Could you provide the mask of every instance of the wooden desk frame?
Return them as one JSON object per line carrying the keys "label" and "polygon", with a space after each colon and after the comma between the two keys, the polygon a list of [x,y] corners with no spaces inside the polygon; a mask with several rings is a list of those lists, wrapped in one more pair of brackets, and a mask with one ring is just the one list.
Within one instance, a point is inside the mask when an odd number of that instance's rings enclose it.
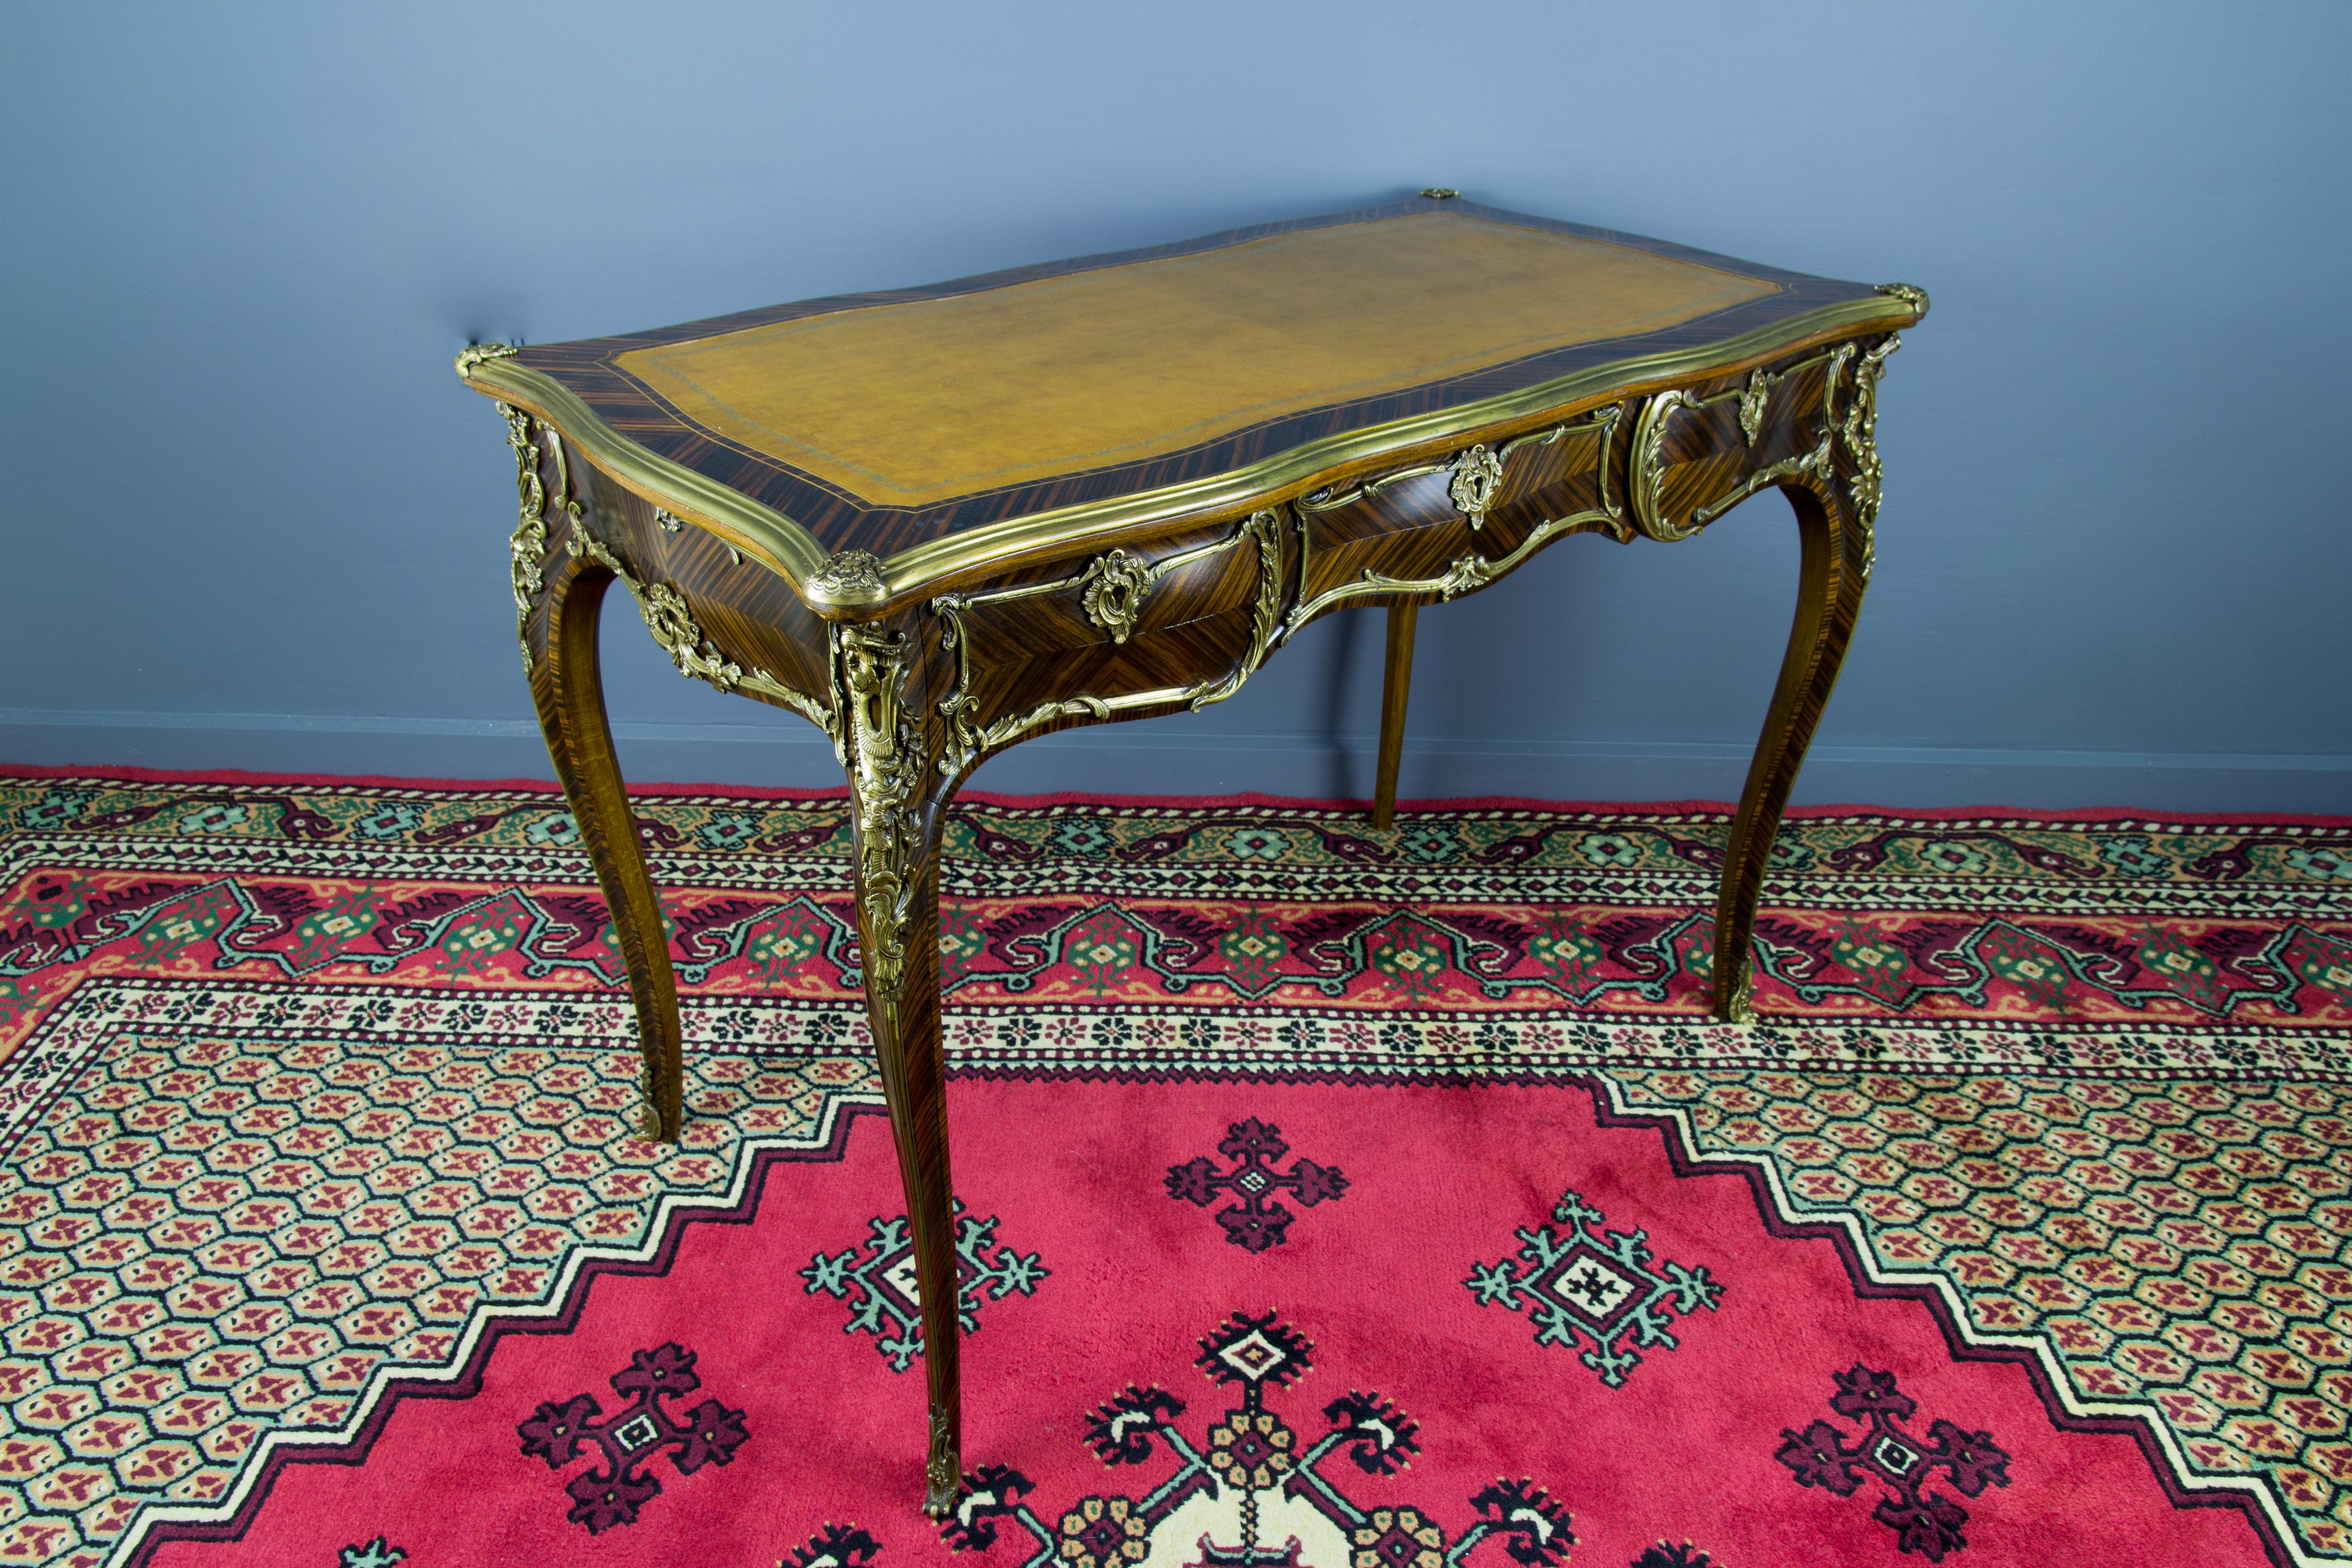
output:
{"label": "wooden desk frame", "polygon": [[459,356],[459,374],[500,400],[516,460],[521,510],[509,557],[522,654],[549,748],[616,923],[644,1047],[645,1135],[675,1141],[682,1120],[680,1037],[672,962],[606,722],[597,659],[600,602],[615,579],[630,591],[655,638],[684,674],[797,711],[826,731],[850,781],[864,986],[911,1222],[921,1300],[929,1415],[924,1509],[943,1517],[961,1488],[958,1310],[940,1005],[938,863],[947,810],[963,779],[997,749],[1059,729],[1204,706],[1228,698],[1304,625],[1334,608],[1380,603],[1390,612],[1376,823],[1391,823],[1416,609],[1486,587],[1555,541],[1579,533],[1682,541],[1759,491],[1775,488],[1792,503],[1803,552],[1796,619],[1727,849],[1716,915],[1714,1016],[1730,1022],[1752,1018],[1750,942],[1761,879],[1781,812],[1838,671],[1871,574],[1882,468],[1874,440],[1878,383],[1899,329],[1925,315],[1923,291],[1891,286],[1699,352],[1627,362],[1561,389],[1558,401],[1434,432],[1410,420],[1307,466],[1260,463],[1255,486],[1172,515],[1063,530],[1021,524],[881,559],[743,526],[715,482],[656,468],[551,378],[508,363],[514,350],[488,344]]}

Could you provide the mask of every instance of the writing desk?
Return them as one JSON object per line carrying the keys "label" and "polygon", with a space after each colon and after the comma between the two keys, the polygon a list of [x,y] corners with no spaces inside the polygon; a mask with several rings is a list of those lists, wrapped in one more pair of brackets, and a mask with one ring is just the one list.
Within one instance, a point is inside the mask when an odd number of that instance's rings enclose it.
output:
{"label": "writing desk", "polygon": [[1727,1022],[1749,1017],[1751,924],[1772,837],[1868,584],[1882,474],[1874,437],[1878,382],[1896,333],[1926,312],[1923,291],[1805,277],[1637,237],[1499,211],[1434,190],[1402,203],[915,289],[806,301],[631,335],[541,346],[476,345],[457,368],[506,416],[522,501],[509,563],[521,652],[550,749],[617,926],[645,1051],[645,1133],[674,1141],[681,1121],[679,1035],[671,963],[604,718],[596,647],[600,601],[616,577],[683,673],[803,714],[830,736],[850,780],[863,981],[914,1235],[929,1405],[926,1510],[944,1515],[961,1486],[958,1297],[939,1012],[938,862],[946,810],[962,779],[995,750],[1051,731],[1222,702],[1313,618],[1347,605],[1385,605],[1391,616],[1376,819],[1390,821],[1417,605],[1479,590],[1569,534],[1685,540],[1767,488],[1792,502],[1803,549],[1797,618],[1730,836],[1716,915],[1713,1011]]}

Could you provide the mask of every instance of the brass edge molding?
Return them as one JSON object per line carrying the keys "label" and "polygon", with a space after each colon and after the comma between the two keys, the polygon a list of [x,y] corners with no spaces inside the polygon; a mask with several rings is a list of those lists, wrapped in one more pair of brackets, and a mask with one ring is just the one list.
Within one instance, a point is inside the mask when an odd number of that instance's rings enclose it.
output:
{"label": "brass edge molding", "polygon": [[1611,511],[1588,510],[1540,523],[1507,556],[1493,561],[1470,552],[1454,560],[1442,577],[1423,579],[1394,579],[1367,569],[1360,581],[1336,585],[1297,610],[1286,626],[1286,636],[1330,605],[1355,597],[1391,595],[1433,595],[1444,601],[1481,588],[1517,568],[1524,560],[1556,535],[1594,525],[1609,526],[1616,520]]}
{"label": "brass edge molding", "polygon": [[1258,589],[1254,608],[1253,640],[1242,661],[1221,682],[1193,690],[1187,706],[1193,711],[1233,696],[1262,664],[1280,624],[1281,594],[1280,563],[1282,513],[1273,509],[1255,511],[1240,531],[1255,537],[1259,552]]}
{"label": "brass edge molding", "polygon": [[1631,501],[1637,526],[1645,536],[1664,542],[1676,542],[1699,532],[1697,525],[1678,529],[1664,517],[1660,504],[1664,473],[1663,448],[1667,417],[1679,409],[1703,410],[1711,400],[1702,401],[1685,389],[1675,388],[1658,393],[1644,403],[1635,423],[1631,458]]}
{"label": "brass edge molding", "polygon": [[724,693],[741,689],[771,699],[811,719],[833,740],[837,758],[843,755],[844,738],[839,718],[830,706],[775,679],[770,672],[756,667],[747,670],[725,657],[695,621],[683,595],[668,584],[641,582],[618,557],[584,528],[576,516],[569,539],[571,548],[606,567],[628,589],[649,632],[683,675],[705,680]]}
{"label": "brass edge molding", "polygon": [[906,967],[905,932],[913,910],[915,853],[921,831],[916,816],[921,791],[919,754],[904,745],[909,668],[906,633],[884,633],[868,626],[846,623],[835,625],[833,637],[848,700],[847,762],[858,803],[857,840],[865,988],[882,1011],[895,1036]]}
{"label": "brass edge molding", "polygon": [[848,549],[829,555],[799,585],[813,605],[821,600],[828,605],[844,605],[878,604],[887,594],[882,561],[865,550]]}
{"label": "brass edge molding", "polygon": [[1455,560],[1443,578],[1432,580],[1403,580],[1388,578],[1368,571],[1361,585],[1368,593],[1434,593],[1443,601],[1484,586],[1517,567],[1538,548],[1556,535],[1585,525],[1608,522],[1610,514],[1594,509],[1548,521],[1531,531],[1517,549],[1496,562],[1470,552]]}
{"label": "brass edge molding", "polygon": [[[1693,510],[1693,529],[1704,528],[1759,490],[1789,479],[1826,475],[1830,462],[1838,384],[1844,367],[1854,353],[1853,344],[1843,344],[1827,357],[1822,404],[1822,417],[1814,447],[1758,470],[1734,490]],[[1798,365],[1786,374],[1794,374]]]}
{"label": "brass edge molding", "polygon": [[1448,460],[1418,464],[1369,479],[1351,489],[1335,494],[1328,491],[1318,491],[1297,500],[1294,505],[1299,512],[1312,514],[1335,510],[1379,494],[1386,489],[1411,479],[1447,470],[1452,465]]}
{"label": "brass edge molding", "polygon": [[1608,363],[1509,394],[1324,438],[1219,475],[965,530],[895,554],[881,565],[886,587],[875,600],[837,601],[806,585],[827,560],[824,550],[799,522],[673,460],[659,457],[613,429],[558,380],[503,355],[474,363],[464,379],[478,391],[528,408],[570,433],[582,449],[622,483],[666,509],[738,544],[745,554],[793,584],[820,615],[882,609],[904,596],[924,597],[1041,551],[1117,542],[1122,532],[1180,518],[1265,505],[1273,493],[1389,448],[1433,443],[1598,395],[1639,394],[1649,385],[1731,370],[1829,337],[1913,324],[1924,311],[1924,294],[1913,290],[1835,301],[1716,343]]}
{"label": "brass edge molding", "polygon": [[[1484,443],[1475,444],[1448,460],[1423,463],[1379,475],[1341,492],[1318,491],[1293,503],[1297,510],[1309,514],[1326,512],[1370,498],[1395,485],[1434,473],[1448,472],[1454,475],[1448,488],[1448,503],[1467,519],[1474,532],[1480,527],[1502,478],[1503,463],[1508,453],[1530,440],[1523,436],[1496,452]],[[1534,439],[1548,443],[1565,426],[1560,426]]]}
{"label": "brass edge molding", "polygon": [[1121,531],[1193,514],[1240,509],[1334,468],[1378,455],[1381,449],[1430,443],[1601,395],[1635,395],[1652,384],[1736,371],[1753,360],[1768,360],[1832,337],[1910,324],[1918,318],[1910,301],[1878,294],[1816,308],[1717,343],[1608,363],[1512,393],[1324,438],[1228,472],[1134,495],[1080,504],[962,531],[898,553],[886,563],[891,597],[935,591],[1037,551],[1110,542]]}
{"label": "brass edge molding", "polygon": [[1791,479],[1822,473],[1831,458],[1831,431],[1824,426],[1814,447],[1757,471],[1735,490],[1693,511],[1694,526],[1683,534],[1698,531],[1759,490]]}
{"label": "brass edge molding", "polygon": [[1079,588],[1085,589],[1082,608],[1097,628],[1113,633],[1113,642],[1123,643],[1130,633],[1144,594],[1170,573],[1232,549],[1244,535],[1239,530],[1226,537],[1148,563],[1118,548],[1098,557],[1077,574],[976,593],[944,595],[934,603],[935,612],[944,606],[953,611]]}
{"label": "brass edge molding", "polygon": [[[1624,407],[1619,404],[1604,407],[1580,423],[1560,425],[1517,438],[1502,447],[1502,456],[1527,445],[1549,445],[1567,436],[1598,435],[1601,445],[1596,470],[1600,507],[1539,523],[1517,548],[1499,561],[1491,561],[1473,552],[1457,558],[1442,578],[1400,579],[1386,577],[1367,568],[1358,581],[1339,584],[1296,605],[1278,633],[1285,641],[1328,606],[1351,598],[1393,594],[1434,595],[1444,601],[1483,586],[1518,566],[1538,546],[1562,532],[1598,523],[1622,538],[1625,521],[1610,493],[1611,444]],[[1307,546],[1304,523],[1300,528],[1301,555]]]}
{"label": "brass edge molding", "polygon": [[614,430],[557,379],[504,356],[476,363],[464,376],[469,387],[533,412],[541,420],[567,431],[584,454],[621,483],[680,519],[709,530],[809,595],[806,584],[827,562],[827,552],[807,531],[791,518],[676,461],[659,456]]}
{"label": "brass edge molding", "polygon": [[[1280,563],[1282,517],[1278,510],[1258,510],[1228,537],[1174,554],[1147,567],[1148,585],[1173,570],[1228,551],[1247,541],[1257,544],[1259,564],[1251,646],[1234,669],[1223,678],[1189,687],[1161,688],[1109,698],[1086,694],[1040,702],[1026,711],[982,725],[972,712],[971,630],[962,615],[971,606],[1026,597],[1097,582],[1108,554],[1076,575],[975,595],[949,595],[934,599],[930,606],[942,622],[942,646],[955,651],[957,678],[955,689],[937,705],[950,730],[950,746],[938,763],[940,773],[952,777],[977,763],[982,755],[1055,719],[1086,715],[1101,721],[1124,710],[1186,703],[1195,710],[1229,698],[1261,666],[1277,629],[1282,595]],[[1114,551],[1136,568],[1144,563]]]}
{"label": "brass edge molding", "polygon": [[1525,447],[1552,445],[1569,432],[1570,425],[1562,423],[1546,429],[1520,436],[1506,443],[1497,453],[1498,458],[1507,464],[1511,454]]}
{"label": "brass edge molding", "polygon": [[[1454,476],[1448,487],[1448,502],[1467,520],[1474,532],[1481,526],[1501,480],[1504,458],[1529,438],[1521,437],[1496,452],[1484,443],[1475,444],[1449,460],[1419,464],[1372,478],[1336,495],[1323,490],[1301,499],[1293,504],[1302,513],[1318,513],[1335,510],[1377,495],[1393,485],[1434,473],[1449,472]],[[1558,430],[1538,438],[1548,442]]]}

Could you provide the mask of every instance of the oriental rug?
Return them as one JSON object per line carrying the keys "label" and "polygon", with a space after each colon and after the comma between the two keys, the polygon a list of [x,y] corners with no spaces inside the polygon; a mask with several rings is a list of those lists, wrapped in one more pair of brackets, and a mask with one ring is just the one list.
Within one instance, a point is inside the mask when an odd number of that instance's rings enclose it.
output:
{"label": "oriental rug", "polygon": [[1407,813],[1386,833],[1342,805],[1276,801],[970,800],[954,824],[943,926],[967,1371],[967,1492],[950,1521],[920,1517],[921,1343],[890,1144],[867,1055],[838,796],[643,790],[638,805],[685,994],[689,1122],[677,1148],[635,1139],[634,1030],[607,920],[560,796],[540,786],[17,773],[0,791],[0,1563],[317,1565],[590,1563],[1307,1568],[1752,1568],[1780,1563],[2202,1564],[2352,1563],[2352,821],[1811,811],[1783,828],[1759,929],[1760,1026],[1714,1026],[1703,1006],[1722,807],[1469,803]]}

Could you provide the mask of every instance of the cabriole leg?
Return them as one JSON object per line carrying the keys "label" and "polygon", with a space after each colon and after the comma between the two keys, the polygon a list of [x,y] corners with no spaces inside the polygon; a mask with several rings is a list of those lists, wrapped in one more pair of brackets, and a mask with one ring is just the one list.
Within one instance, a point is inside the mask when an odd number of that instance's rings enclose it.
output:
{"label": "cabriole leg", "polygon": [[940,1029],[938,931],[939,849],[946,792],[936,789],[938,749],[924,742],[926,703],[908,690],[913,676],[907,633],[845,624],[835,630],[848,710],[847,742],[856,844],[856,889],[866,1003],[908,1207],[923,1328],[929,1426],[923,1510],[940,1519],[952,1511],[961,1485],[960,1300]]}
{"label": "cabriole leg", "polygon": [[1873,547],[1869,524],[1853,518],[1839,500],[1791,485],[1783,489],[1795,511],[1801,540],[1801,579],[1797,611],[1772,703],[1747,777],[1726,855],[1715,924],[1714,1014],[1725,1022],[1753,1022],[1751,941],[1760,887],[1781,815],[1822,712],[1833,689],[1867,584]]}
{"label": "cabriole leg", "polygon": [[913,908],[903,932],[908,952],[904,991],[895,1007],[877,1006],[869,992],[868,1005],[910,1224],[924,1334],[928,1428],[923,1509],[930,1517],[944,1518],[953,1510],[961,1485],[960,1277],[957,1267],[939,997],[936,844],[931,845],[912,868]]}
{"label": "cabriole leg", "polygon": [[644,1055],[641,1131],[649,1139],[668,1143],[678,1139],[682,1114],[682,1060],[676,987],[659,909],[610,736],[601,687],[598,634],[601,604],[613,575],[606,568],[562,551],[560,544],[525,629],[532,693],[551,756],[593,863],[624,953]]}
{"label": "cabriole leg", "polygon": [[1383,831],[1392,826],[1412,668],[1418,602],[1402,599],[1391,605],[1388,612],[1381,733],[1374,799],[1374,827]]}

